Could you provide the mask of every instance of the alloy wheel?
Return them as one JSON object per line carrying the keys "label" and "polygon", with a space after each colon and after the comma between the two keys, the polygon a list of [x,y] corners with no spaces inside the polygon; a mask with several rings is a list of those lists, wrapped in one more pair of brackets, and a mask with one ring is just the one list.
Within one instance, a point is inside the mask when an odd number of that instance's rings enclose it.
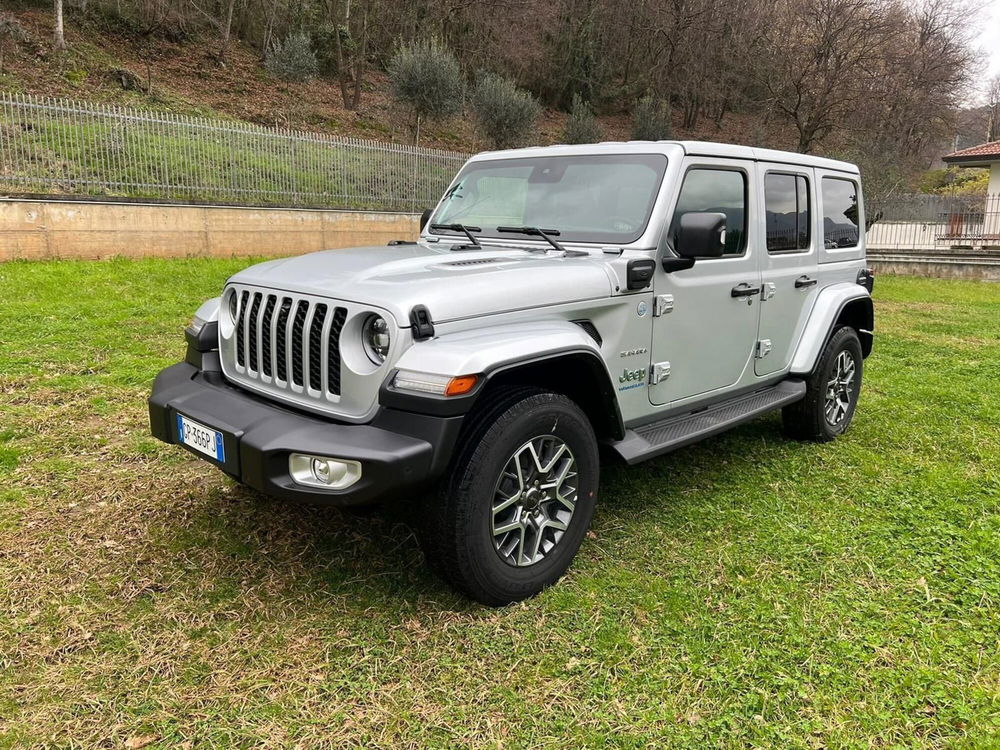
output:
{"label": "alloy wheel", "polygon": [[856,372],[856,365],[854,357],[851,352],[844,350],[839,353],[835,361],[831,377],[828,382],[824,407],[825,419],[830,426],[837,426],[844,420],[848,413],[853,395],[853,388]]}
{"label": "alloy wheel", "polygon": [[494,548],[503,561],[518,568],[532,565],[544,559],[559,543],[567,529],[574,512],[578,493],[578,478],[574,454],[563,440],[553,435],[534,437],[516,450],[504,466],[495,489],[492,507],[492,535]]}

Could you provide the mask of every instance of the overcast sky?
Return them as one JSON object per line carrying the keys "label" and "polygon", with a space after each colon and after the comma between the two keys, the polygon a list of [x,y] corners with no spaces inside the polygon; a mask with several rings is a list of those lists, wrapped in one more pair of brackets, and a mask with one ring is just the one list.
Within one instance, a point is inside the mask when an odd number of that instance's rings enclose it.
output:
{"label": "overcast sky", "polygon": [[985,72],[984,81],[1000,72],[1000,0],[990,0],[982,15],[983,26],[978,43],[985,57],[988,68]]}

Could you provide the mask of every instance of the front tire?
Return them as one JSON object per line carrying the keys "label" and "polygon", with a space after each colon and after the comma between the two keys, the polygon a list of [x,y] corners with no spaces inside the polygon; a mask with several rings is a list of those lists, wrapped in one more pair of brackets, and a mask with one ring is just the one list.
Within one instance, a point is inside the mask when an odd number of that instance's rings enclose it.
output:
{"label": "front tire", "polygon": [[475,416],[441,494],[431,499],[425,510],[421,538],[431,566],[456,588],[484,604],[499,606],[531,597],[558,580],[569,566],[585,536],[594,511],[599,477],[598,446],[590,421],[574,402],[560,394],[527,388],[514,388],[490,393],[490,405]]}
{"label": "front tire", "polygon": [[863,362],[861,343],[856,331],[849,327],[840,327],[833,333],[821,354],[815,372],[806,380],[807,392],[802,400],[783,408],[782,412],[784,431],[792,438],[826,443],[844,433],[849,427],[855,413],[861,391]]}

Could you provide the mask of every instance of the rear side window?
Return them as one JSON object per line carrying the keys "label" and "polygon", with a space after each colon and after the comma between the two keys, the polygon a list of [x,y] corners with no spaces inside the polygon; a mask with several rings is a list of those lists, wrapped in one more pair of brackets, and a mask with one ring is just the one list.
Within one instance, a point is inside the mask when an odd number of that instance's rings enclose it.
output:
{"label": "rear side window", "polygon": [[742,171],[707,168],[696,168],[688,171],[685,176],[671,225],[671,236],[676,229],[681,215],[691,212],[703,212],[724,213],[726,217],[726,238],[724,255],[739,255],[744,252],[746,233],[746,176]]}
{"label": "rear side window", "polygon": [[855,247],[859,242],[859,212],[857,183],[849,179],[825,177],[822,180],[822,192],[824,227],[824,244],[827,249]]}
{"label": "rear side window", "polygon": [[780,173],[767,173],[764,180],[767,250],[772,253],[800,251],[809,249],[810,237],[810,214],[808,182],[806,176]]}

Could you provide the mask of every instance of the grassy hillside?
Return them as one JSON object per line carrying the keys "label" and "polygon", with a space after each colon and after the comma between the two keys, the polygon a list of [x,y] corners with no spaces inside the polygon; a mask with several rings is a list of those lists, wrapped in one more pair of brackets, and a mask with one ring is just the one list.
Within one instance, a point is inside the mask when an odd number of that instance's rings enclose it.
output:
{"label": "grassy hillside", "polygon": [[[236,42],[223,65],[215,59],[215,40],[194,37],[181,42],[157,36],[144,37],[106,17],[69,15],[66,27],[68,50],[62,53],[52,50],[52,14],[48,8],[9,11],[28,34],[28,40],[13,47],[8,41],[0,83],[0,89],[142,106],[188,114],[229,117],[265,125],[277,125],[359,137],[408,142],[407,116],[391,103],[385,73],[376,69],[367,74],[359,111],[345,110],[336,81],[323,77],[301,84],[279,81],[264,68],[257,52]],[[706,119],[697,130],[685,131],[675,122],[675,136],[739,142],[778,142],[793,146],[795,141],[762,114],[758,116],[729,115],[720,129]],[[462,115],[441,123],[431,123],[422,128],[421,145],[465,151],[483,149],[469,117]],[[543,111],[534,141],[542,144],[560,141],[567,114],[552,109]],[[605,139],[628,139],[632,125],[627,114],[600,116]]]}

